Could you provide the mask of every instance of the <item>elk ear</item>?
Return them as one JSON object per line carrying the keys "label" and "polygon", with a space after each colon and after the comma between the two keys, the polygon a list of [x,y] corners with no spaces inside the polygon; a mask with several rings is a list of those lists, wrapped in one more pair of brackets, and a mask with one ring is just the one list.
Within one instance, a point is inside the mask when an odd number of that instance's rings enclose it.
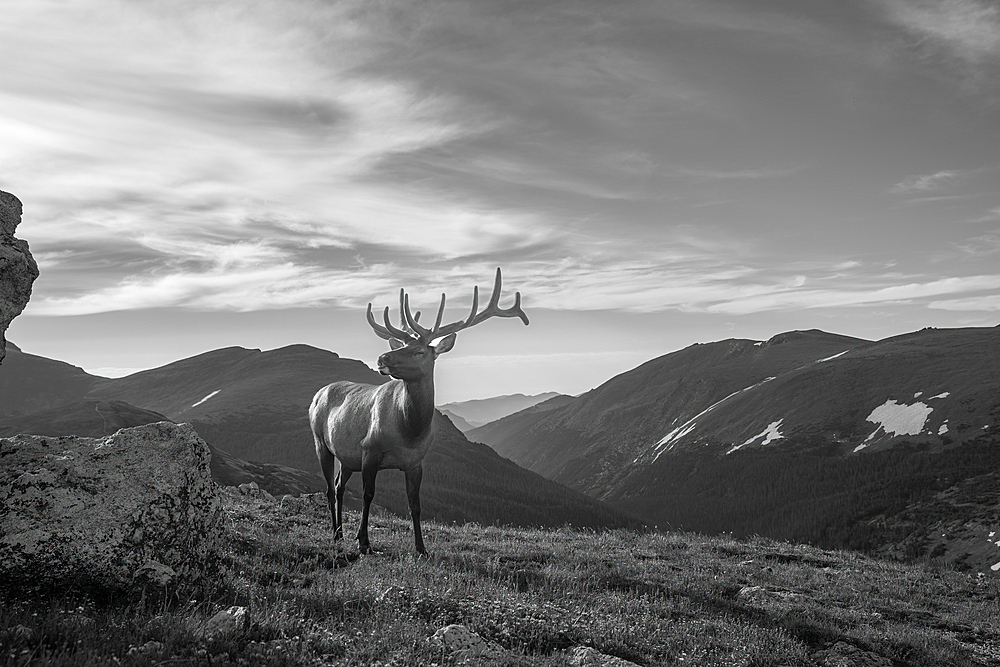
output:
{"label": "elk ear", "polygon": [[457,338],[457,334],[453,333],[446,336],[433,345],[432,347],[436,356],[449,351],[452,349]]}
{"label": "elk ear", "polygon": [[404,342],[394,338],[389,339],[389,343],[391,350],[396,350],[400,348],[405,346]]}

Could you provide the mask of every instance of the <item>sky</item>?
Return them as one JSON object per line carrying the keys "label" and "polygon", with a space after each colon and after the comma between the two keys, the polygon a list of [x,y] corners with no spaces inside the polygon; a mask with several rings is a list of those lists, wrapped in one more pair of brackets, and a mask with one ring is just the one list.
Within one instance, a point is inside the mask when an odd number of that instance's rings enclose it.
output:
{"label": "sky", "polygon": [[18,237],[28,241],[41,270],[28,306],[6,335],[26,352],[63,360],[100,375],[117,376],[229,345],[265,349],[306,342],[373,365],[387,346],[366,324],[365,307],[395,306],[404,286],[414,307],[433,313],[442,292],[448,293],[446,321],[465,317],[475,284],[488,295],[496,267],[504,268],[502,308],[519,292],[531,325],[499,318],[460,333],[454,350],[439,358],[435,375],[438,403],[515,393],[580,393],[657,356],[697,343],[732,338],[763,340],[783,331],[814,328],[873,340],[934,326],[996,326],[1000,320],[1000,7],[998,0],[571,0],[6,0],[0,37],[0,186],[25,204]]}

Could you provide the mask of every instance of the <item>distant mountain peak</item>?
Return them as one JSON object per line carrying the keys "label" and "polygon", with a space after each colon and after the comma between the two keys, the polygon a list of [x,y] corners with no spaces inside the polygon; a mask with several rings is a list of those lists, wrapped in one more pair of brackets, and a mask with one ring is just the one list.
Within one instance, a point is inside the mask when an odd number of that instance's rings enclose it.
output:
{"label": "distant mountain peak", "polygon": [[341,358],[338,353],[306,344],[297,343],[288,345],[270,350],[265,351],[264,354],[288,355],[289,354],[312,354],[321,353],[327,355],[331,355],[336,358]]}

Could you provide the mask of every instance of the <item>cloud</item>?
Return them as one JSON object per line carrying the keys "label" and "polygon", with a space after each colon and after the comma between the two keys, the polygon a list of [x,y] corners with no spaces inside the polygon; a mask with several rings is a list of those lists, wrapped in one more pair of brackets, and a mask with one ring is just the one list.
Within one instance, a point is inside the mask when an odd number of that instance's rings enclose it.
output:
{"label": "cloud", "polygon": [[952,170],[947,170],[928,175],[920,175],[910,176],[893,186],[889,191],[896,194],[907,194],[922,193],[930,191],[935,191],[955,184],[960,176],[960,172]]}
{"label": "cloud", "polygon": [[258,266],[252,264],[217,266],[203,270],[189,270],[149,276],[131,276],[116,285],[74,296],[32,298],[30,314],[44,316],[78,315],[128,310],[181,307],[197,310],[246,311],[295,307],[333,303],[359,308],[373,292],[391,292],[396,288],[398,275],[391,267],[383,265],[335,271],[284,263]]}
{"label": "cloud", "polygon": [[889,18],[926,43],[946,49],[957,57],[971,64],[979,64],[985,61],[997,61],[1000,57],[1000,8],[993,3],[976,0],[886,0],[883,4],[888,9]]}
{"label": "cloud", "polygon": [[970,223],[975,223],[996,222],[1000,221],[1000,207],[996,207],[991,209],[982,215],[969,220]]}
{"label": "cloud", "polygon": [[1000,294],[989,294],[970,298],[935,301],[928,304],[928,308],[951,311],[1000,311]]}
{"label": "cloud", "polygon": [[730,170],[718,170],[699,168],[676,167],[676,172],[699,181],[734,180],[759,180],[777,178],[783,178],[794,175],[802,170],[802,167],[780,168],[772,168],[764,167]]}
{"label": "cloud", "polygon": [[733,314],[745,314],[780,310],[852,307],[879,304],[910,302],[948,294],[958,294],[966,292],[1000,289],[1000,275],[980,275],[964,277],[950,277],[922,282],[896,283],[859,289],[848,285],[837,288],[815,289],[802,289],[772,288],[757,294],[742,295],[737,299],[730,299],[706,306],[706,311]]}
{"label": "cloud", "polygon": [[968,239],[962,242],[955,244],[957,248],[967,255],[973,257],[985,257],[1000,254],[1000,232],[991,232],[980,236]]}

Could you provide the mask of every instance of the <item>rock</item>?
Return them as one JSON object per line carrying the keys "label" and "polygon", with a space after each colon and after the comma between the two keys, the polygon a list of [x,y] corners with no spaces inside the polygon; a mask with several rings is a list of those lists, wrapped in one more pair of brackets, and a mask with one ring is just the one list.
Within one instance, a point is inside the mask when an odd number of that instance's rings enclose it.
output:
{"label": "rock", "polygon": [[823,667],[892,667],[894,663],[890,659],[872,652],[864,650],[846,642],[841,641],[828,649],[818,652],[812,656],[815,662]]}
{"label": "rock", "polygon": [[773,593],[760,586],[744,586],[738,593],[738,597],[742,600],[761,605],[775,597]]}
{"label": "rock", "polygon": [[639,667],[636,663],[614,656],[605,654],[591,647],[585,646],[576,646],[568,652],[568,656],[569,664],[575,667]]}
{"label": "rock", "polygon": [[268,502],[274,502],[276,501],[275,497],[268,492],[260,488],[256,482],[250,482],[246,483],[240,484],[237,487],[241,494],[260,500]]}
{"label": "rock", "polygon": [[137,581],[144,582],[163,587],[168,586],[176,582],[177,578],[177,573],[173,569],[154,560],[149,560],[135,572],[135,578]]}
{"label": "rock", "polygon": [[428,640],[433,645],[441,647],[452,653],[456,660],[456,664],[475,663],[477,658],[500,658],[507,652],[496,643],[488,641],[463,625],[457,624],[452,624],[437,630]]}
{"label": "rock", "polygon": [[16,196],[0,190],[0,363],[3,359],[6,351],[6,340],[4,335],[11,321],[22,312],[30,297],[32,284],[39,274],[37,265],[29,251],[27,242],[14,238],[14,232],[21,220],[22,205]]}
{"label": "rock", "polygon": [[55,437],[20,435],[0,440],[0,583],[16,588],[61,590],[67,586],[113,592],[148,583],[193,582],[213,573],[222,520],[221,506],[210,473],[210,450],[189,424],[158,423],[121,430],[107,438]]}
{"label": "rock", "polygon": [[232,632],[246,626],[249,618],[247,608],[238,606],[231,606],[227,610],[219,611],[207,621],[204,630],[204,636],[210,636],[222,633]]}
{"label": "rock", "polygon": [[142,656],[160,653],[163,649],[163,644],[160,642],[154,641],[150,641],[139,647],[131,646],[126,655],[134,658]]}

